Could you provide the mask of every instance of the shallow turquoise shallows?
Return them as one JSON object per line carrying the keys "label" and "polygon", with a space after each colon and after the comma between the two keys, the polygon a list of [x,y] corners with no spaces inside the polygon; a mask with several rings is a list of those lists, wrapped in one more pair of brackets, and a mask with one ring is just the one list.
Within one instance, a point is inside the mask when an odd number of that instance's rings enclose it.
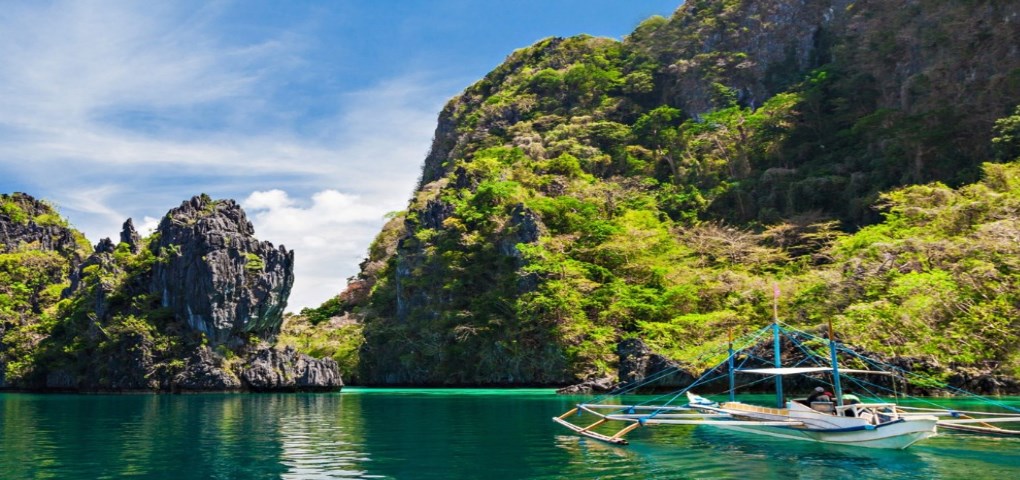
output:
{"label": "shallow turquoise shallows", "polygon": [[[320,478],[471,479],[682,479],[693,478],[860,479],[889,478],[926,479],[1020,479],[1020,439],[943,434],[903,451],[872,450],[781,440],[692,426],[640,428],[629,435],[631,446],[612,446],[574,435],[550,421],[584,397],[558,397],[550,390],[434,390],[350,389],[338,394],[256,395],[52,395],[0,394],[0,478],[96,479],[134,477],[147,479]],[[1020,408],[1020,397],[1002,400]],[[974,409],[975,405],[959,403],[958,408]]]}

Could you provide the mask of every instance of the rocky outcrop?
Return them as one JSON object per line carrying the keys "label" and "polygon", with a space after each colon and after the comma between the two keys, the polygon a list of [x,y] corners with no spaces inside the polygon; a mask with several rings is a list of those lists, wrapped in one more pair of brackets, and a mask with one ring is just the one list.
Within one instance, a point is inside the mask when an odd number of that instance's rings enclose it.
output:
{"label": "rocky outcrop", "polygon": [[337,363],[329,358],[317,359],[298,353],[292,346],[281,350],[270,348],[260,348],[249,357],[247,362],[241,369],[241,378],[245,388],[254,391],[329,391],[338,390],[343,386]]}
{"label": "rocky outcrop", "polygon": [[[117,284],[108,280],[124,273],[113,257],[115,247],[110,238],[103,238],[97,243],[92,254],[87,257],[76,269],[72,270],[69,277],[70,286],[62,292],[62,297],[67,298],[79,292],[90,297],[91,307],[95,320],[107,318],[108,308],[108,297],[116,291]],[[86,278],[91,278],[90,291],[84,291]]]}
{"label": "rocky outcrop", "polygon": [[275,248],[270,242],[261,242],[254,238],[254,230],[241,208],[232,200],[213,200],[203,194],[185,202],[164,217],[156,231],[157,239],[149,247],[158,258],[154,268],[150,291],[161,296],[162,307],[171,309],[178,318],[184,319],[192,330],[204,333],[212,344],[226,344],[232,347],[243,345],[250,334],[268,340],[277,334],[282,323],[282,317],[293,282],[293,253],[282,246]]}
{"label": "rocky outcrop", "polygon": [[516,245],[523,243],[528,244],[537,242],[544,230],[541,220],[537,215],[523,204],[519,203],[512,208],[509,215],[509,220],[498,243],[499,250],[504,256],[512,257],[520,263],[524,258]]}
{"label": "rocky outcrop", "polygon": [[963,390],[973,392],[978,392],[983,394],[999,396],[1004,395],[1015,395],[1020,394],[1020,379],[995,374],[993,368],[976,368],[958,367],[948,380],[951,385],[957,386]]}
{"label": "rocky outcrop", "polygon": [[223,368],[222,361],[207,347],[198,347],[188,360],[184,370],[174,377],[173,389],[179,391],[223,391],[240,389],[242,385],[237,376],[228,368]]}
{"label": "rocky outcrop", "polygon": [[451,157],[460,136],[457,131],[455,117],[458,105],[456,100],[448,103],[440,114],[429,153],[424,163],[422,175],[418,186],[419,190],[426,185],[441,178],[444,173],[444,165]]}
{"label": "rocky outcrop", "polygon": [[689,385],[696,377],[681,368],[680,364],[654,352],[641,339],[625,339],[618,344],[617,351],[619,358],[619,378],[621,383],[625,385],[633,385],[641,383],[652,377],[662,376],[657,380],[651,381],[645,386],[652,389],[672,387],[680,385]]}
{"label": "rocky outcrop", "polygon": [[122,226],[122,230],[120,234],[120,242],[126,244],[131,253],[136,254],[140,252],[141,248],[141,237],[135,229],[132,219],[128,218]]}
{"label": "rocky outcrop", "polygon": [[[238,205],[232,200],[215,201],[201,194],[169,212],[151,238],[143,240],[129,218],[124,224],[117,243],[108,238],[100,240],[91,254],[70,271],[70,285],[62,292],[68,306],[61,309],[63,329],[34,340],[32,356],[14,359],[27,365],[13,385],[0,377],[0,387],[61,391],[119,392],[140,391],[187,392],[232,391],[330,391],[342,387],[338,366],[332,359],[317,360],[290,349],[277,352],[268,347],[282,324],[282,315],[293,281],[293,252],[253,238],[253,228]],[[0,226],[10,243],[22,249],[25,243],[64,249],[56,239],[64,231],[47,225],[67,224],[46,206],[20,194],[14,198],[4,196],[4,216],[0,218]],[[0,343],[0,368],[5,360],[4,345]],[[0,334],[8,325],[0,321]],[[47,360],[33,363],[33,357]]]}
{"label": "rocky outcrop", "polygon": [[558,389],[556,394],[569,395],[584,395],[598,393],[604,393],[612,391],[618,384],[611,378],[606,377],[587,381],[574,385]]}
{"label": "rocky outcrop", "polygon": [[174,378],[172,389],[176,391],[188,392],[241,390],[263,392],[287,392],[338,391],[343,385],[337,363],[330,358],[316,359],[297,352],[291,346],[279,351],[267,345],[262,345],[249,353],[243,361],[226,362],[207,347],[198,348],[189,359],[184,370]]}
{"label": "rocky outcrop", "polygon": [[0,253],[9,253],[30,244],[35,250],[54,251],[69,259],[74,266],[80,263],[86,254],[81,241],[85,238],[67,226],[65,222],[51,206],[25,193],[16,193],[9,195],[0,193]]}
{"label": "rocky outcrop", "polygon": [[685,369],[678,363],[654,352],[640,339],[632,338],[621,341],[617,346],[619,382],[614,382],[612,378],[597,378],[556,390],[558,394],[588,394],[609,392],[615,389],[634,388],[641,383],[640,390],[676,389],[690,384],[698,377]]}

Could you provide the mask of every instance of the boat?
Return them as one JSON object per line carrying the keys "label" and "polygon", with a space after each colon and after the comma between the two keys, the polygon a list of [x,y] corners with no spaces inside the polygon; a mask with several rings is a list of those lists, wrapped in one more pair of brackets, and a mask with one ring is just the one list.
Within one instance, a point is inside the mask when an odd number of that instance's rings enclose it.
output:
{"label": "boat", "polygon": [[[1020,435],[1020,431],[999,427],[1003,423],[1020,423],[1020,410],[999,403],[1007,412],[965,412],[947,408],[908,407],[885,399],[869,390],[883,387],[866,379],[875,375],[892,376],[893,398],[899,397],[894,388],[898,380],[916,375],[862,356],[835,341],[830,321],[828,340],[829,359],[822,359],[809,348],[804,348],[804,342],[821,343],[824,339],[781,324],[777,317],[770,325],[749,336],[744,348],[734,349],[731,335],[726,359],[680,391],[669,393],[665,402],[655,400],[640,404],[604,403],[605,398],[619,399],[644,385],[660,380],[667,372],[662,372],[634,385],[627,385],[591,403],[581,403],[553,420],[578,434],[601,441],[622,445],[628,444],[625,435],[641,427],[664,425],[705,426],[784,439],[869,448],[903,449],[938,434],[940,428],[958,433],[1009,436]],[[792,375],[807,375],[822,383],[828,378],[835,393],[824,401],[809,402],[805,399],[786,399],[783,394],[783,378]],[[774,406],[762,406],[736,401],[736,376],[744,378],[760,376],[754,383],[774,379],[776,402]],[[761,338],[770,333],[773,339],[773,365],[766,368],[742,368],[751,359],[764,360],[749,352],[761,343]],[[694,389],[725,376],[729,381],[729,401],[718,402],[694,393]],[[785,333],[806,355],[797,365],[786,367],[782,365],[780,342]],[[844,396],[842,385],[846,379],[852,379],[856,389],[868,390],[877,401],[862,402],[855,396]],[[883,368],[846,368],[838,365],[837,358],[840,352],[851,354],[858,365]],[[612,433],[603,433],[604,425],[624,423],[624,427]],[[595,421],[584,426],[571,417],[592,417]]]}
{"label": "boat", "polygon": [[732,430],[765,435],[779,438],[875,448],[904,449],[916,442],[935,435],[937,431],[937,417],[930,415],[909,416],[901,414],[895,403],[857,403],[839,406],[832,402],[814,402],[807,404],[805,398],[787,402],[784,408],[769,408],[737,402],[727,402],[715,405],[698,405],[696,410],[712,414],[723,414],[730,418],[748,421],[752,423],[726,426],[725,421],[718,426]]}

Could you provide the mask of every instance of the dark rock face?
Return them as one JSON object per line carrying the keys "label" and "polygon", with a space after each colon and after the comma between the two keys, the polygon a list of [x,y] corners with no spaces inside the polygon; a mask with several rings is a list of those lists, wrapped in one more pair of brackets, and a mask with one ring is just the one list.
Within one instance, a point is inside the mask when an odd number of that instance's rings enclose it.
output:
{"label": "dark rock face", "polygon": [[523,204],[516,204],[510,213],[510,218],[503,236],[499,239],[498,248],[503,255],[515,258],[519,263],[523,261],[523,257],[517,247],[518,243],[532,243],[537,242],[545,228],[538,216]]}
{"label": "dark rock face", "polygon": [[680,367],[678,363],[653,352],[641,339],[628,339],[618,343],[617,352],[619,359],[619,377],[621,384],[632,385],[643,382],[648,378],[669,370],[678,370],[674,373],[667,375],[646,385],[649,388],[672,388],[689,385],[696,377]]}
{"label": "dark rock face", "polygon": [[990,395],[1015,395],[1020,393],[1020,381],[1014,378],[993,374],[991,368],[985,369],[959,369],[956,374],[950,377],[948,381],[951,385],[958,386],[965,391],[978,392]]}
{"label": "dark rock face", "polygon": [[418,189],[440,178],[443,173],[443,165],[451,156],[459,137],[456,130],[455,113],[458,106],[456,101],[450,101],[440,114],[430,151],[424,163],[422,176]]}
{"label": "dark rock face", "polygon": [[128,218],[124,223],[120,235],[120,242],[127,244],[131,253],[136,254],[140,252],[141,246],[141,237],[135,229],[132,219]]}
{"label": "dark rock face", "polygon": [[[62,292],[62,297],[67,298],[79,291],[84,287],[85,272],[87,268],[94,267],[109,273],[119,273],[120,269],[113,260],[112,256],[114,248],[109,238],[101,240],[97,245],[95,251],[69,274],[70,286]],[[116,286],[108,282],[99,282],[89,294],[92,295],[93,310],[97,319],[104,319],[108,312],[108,306],[107,297],[114,292]]]}
{"label": "dark rock face", "polygon": [[178,318],[186,319],[190,328],[205,334],[213,344],[242,345],[249,334],[268,339],[277,335],[282,322],[282,316],[293,282],[293,254],[283,247],[275,248],[268,242],[261,242],[253,237],[254,231],[240,207],[232,200],[214,201],[203,195],[194,197],[169,212],[161,222],[156,232],[159,237],[150,247],[159,260],[154,267],[151,292],[161,295],[163,307],[172,309]]}
{"label": "dark rock face", "polygon": [[562,388],[557,390],[557,394],[572,395],[578,395],[598,393],[603,393],[611,391],[618,385],[610,378],[602,378],[600,379],[590,380],[582,383]]}
{"label": "dark rock face", "polygon": [[[498,241],[498,248],[503,255],[514,259],[514,265],[521,273],[526,265],[526,261],[517,246],[519,244],[531,244],[537,242],[546,229],[537,214],[521,204],[517,204],[510,213],[510,219],[502,237]],[[522,294],[535,290],[539,282],[538,276],[533,273],[520,275],[518,282],[518,292]]]}
{"label": "dark rock face", "polygon": [[115,250],[115,246],[110,238],[102,238],[95,248],[95,253],[108,253],[112,254]]}
{"label": "dark rock face", "polygon": [[77,380],[73,374],[64,370],[58,370],[47,373],[45,383],[46,389],[57,390],[65,390],[69,391],[78,389],[79,385]]}
{"label": "dark rock face", "polygon": [[236,390],[241,387],[241,383],[237,376],[228,369],[223,368],[213,352],[207,347],[199,347],[188,361],[185,369],[174,378],[174,389],[185,391],[215,391]]}
{"label": "dark rock face", "polygon": [[250,356],[246,365],[242,367],[241,378],[246,388],[253,391],[328,391],[339,390],[343,385],[336,362],[330,358],[316,359],[296,352],[291,346],[283,350],[262,347]]}
{"label": "dark rock face", "polygon": [[611,378],[604,378],[594,379],[556,390],[560,394],[582,394],[603,393],[611,391],[617,388],[625,388],[639,384],[652,377],[660,376],[662,377],[641,386],[641,390],[671,389],[680,388],[691,384],[698,377],[690,372],[682,368],[680,364],[654,352],[641,339],[627,339],[620,342],[617,346],[617,353],[619,358],[618,369],[619,383],[615,383]]}

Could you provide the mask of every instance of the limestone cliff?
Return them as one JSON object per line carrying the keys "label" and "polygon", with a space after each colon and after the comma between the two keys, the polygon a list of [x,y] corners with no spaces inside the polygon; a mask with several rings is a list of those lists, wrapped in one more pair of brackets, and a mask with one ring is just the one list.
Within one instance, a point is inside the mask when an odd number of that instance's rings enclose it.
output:
{"label": "limestone cliff", "polygon": [[[919,233],[888,239],[870,230],[846,242],[839,240],[888,216],[899,222],[876,227],[893,231],[918,220],[916,211],[952,204],[929,198],[976,198],[981,212],[1000,211],[986,204],[1011,191],[1001,172],[981,164],[993,159],[991,145],[999,124],[1020,102],[1020,25],[1017,1],[946,2],[934,0],[690,0],[670,18],[650,18],[622,41],[584,36],[545,39],[509,54],[505,62],[453,99],[442,109],[418,187],[406,209],[385,225],[350,288],[321,310],[361,320],[360,381],[377,384],[506,385],[596,382],[618,375],[622,347],[624,376],[647,368],[625,359],[661,359],[665,349],[693,361],[700,344],[717,340],[723,325],[746,324],[770,315],[761,296],[773,278],[783,278],[800,297],[788,301],[792,322],[838,315],[863,343],[868,323],[885,321],[913,304],[899,275],[951,277],[971,301],[935,301],[915,314],[930,325],[911,340],[889,339],[888,352],[940,344],[946,328],[980,328],[985,310],[1004,325],[1017,309],[1003,306],[1020,291],[1012,281],[974,281],[958,266],[984,254],[980,264],[1013,276],[1012,243],[987,240],[976,232],[1013,228],[1006,217],[961,216],[946,233],[962,245],[985,244],[985,250],[930,248],[952,259],[933,265]],[[948,361],[995,364],[1000,374],[1018,364],[1006,347],[953,347],[929,353]],[[854,272],[875,262],[862,244],[900,261],[896,275],[877,263],[881,281]],[[889,193],[898,187],[935,181],[944,182],[909,194]],[[1013,334],[996,334],[995,346],[1014,345]],[[983,197],[971,192],[991,187],[997,194]],[[638,338],[645,347],[619,343]]]}
{"label": "limestone cliff", "polygon": [[239,206],[232,200],[215,201],[200,195],[170,211],[161,221],[156,231],[156,240],[148,247],[162,260],[154,264],[151,292],[160,295],[162,307],[171,309],[175,316],[186,320],[191,329],[205,334],[213,345],[226,343],[233,347],[243,344],[249,334],[270,340],[279,331],[286,302],[293,284],[293,253],[254,238],[254,229]]}
{"label": "limestone cliff", "polygon": [[293,252],[256,239],[242,209],[232,200],[215,200],[200,194],[170,211],[150,237],[142,239],[129,219],[124,223],[119,244],[103,238],[93,252],[71,271],[59,305],[52,306],[45,316],[28,318],[9,339],[20,341],[0,350],[0,355],[16,365],[7,387],[73,391],[213,391],[236,390],[283,391],[335,390],[343,386],[334,360],[319,360],[273,344],[282,324],[283,313],[293,280]]}
{"label": "limestone cliff", "polygon": [[23,193],[0,194],[0,388],[4,388],[15,382],[29,367],[22,359],[23,353],[32,350],[43,338],[33,327],[41,316],[53,310],[62,290],[66,287],[70,272],[77,267],[91,250],[91,246],[80,232],[69,227],[52,206]]}

